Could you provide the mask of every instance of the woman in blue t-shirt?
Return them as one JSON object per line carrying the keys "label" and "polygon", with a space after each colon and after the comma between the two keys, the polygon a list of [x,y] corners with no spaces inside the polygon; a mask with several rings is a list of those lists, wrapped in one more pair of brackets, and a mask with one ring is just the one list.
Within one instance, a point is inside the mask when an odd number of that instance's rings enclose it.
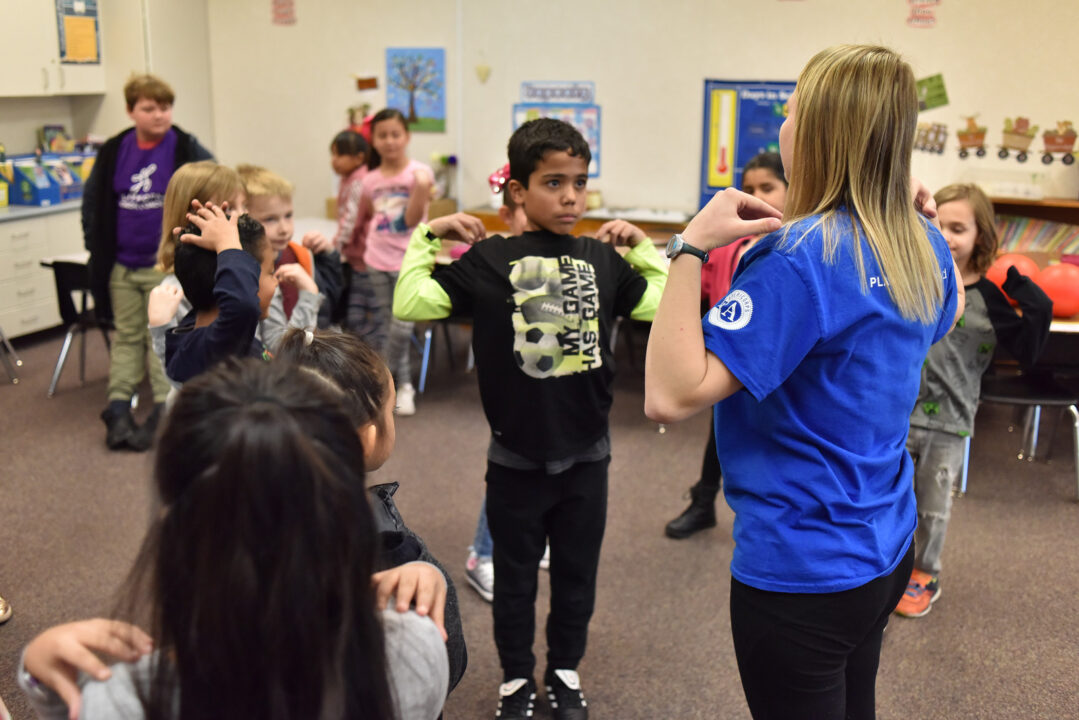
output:
{"label": "woman in blue t-shirt", "polygon": [[[802,72],[780,135],[780,150],[790,183],[782,226],[762,203],[732,189],[717,195],[667,248],[672,260],[668,284],[650,335],[646,372],[646,413],[655,420],[674,422],[714,403],[718,453],[726,475],[725,497],[735,513],[730,606],[734,645],[746,697],[755,718],[872,718],[882,631],[911,574],[911,540],[916,521],[911,460],[905,449],[909,413],[918,393],[921,366],[929,347],[953,326],[960,286],[945,239],[914,208],[929,193],[912,191],[910,163],[918,105],[912,69],[895,52],[883,47],[837,46],[815,55]],[[700,262],[695,255],[749,234],[777,229],[744,255],[727,296],[697,325]]]}

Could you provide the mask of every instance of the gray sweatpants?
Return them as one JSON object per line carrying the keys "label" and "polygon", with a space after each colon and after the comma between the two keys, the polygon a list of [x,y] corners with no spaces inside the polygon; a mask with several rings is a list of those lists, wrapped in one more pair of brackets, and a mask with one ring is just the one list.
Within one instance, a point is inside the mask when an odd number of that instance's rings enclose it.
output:
{"label": "gray sweatpants", "polygon": [[934,576],[941,572],[941,556],[952,504],[952,491],[960,476],[964,452],[965,439],[953,433],[910,427],[907,448],[915,464],[914,483],[917,504],[918,526],[915,535],[916,552],[914,566]]}
{"label": "gray sweatpants", "polygon": [[389,368],[398,388],[405,383],[411,383],[410,344],[414,323],[399,320],[392,315],[393,294],[399,273],[375,270],[368,267],[367,273],[378,304],[376,325],[378,329],[375,336],[379,339],[371,344],[379,351]]}

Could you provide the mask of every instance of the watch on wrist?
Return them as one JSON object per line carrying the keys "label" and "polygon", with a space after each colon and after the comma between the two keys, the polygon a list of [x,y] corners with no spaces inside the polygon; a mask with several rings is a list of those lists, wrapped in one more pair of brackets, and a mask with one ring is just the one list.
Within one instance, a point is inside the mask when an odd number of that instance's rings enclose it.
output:
{"label": "watch on wrist", "polygon": [[425,234],[428,240],[435,242],[440,242],[441,238],[434,234],[430,228],[428,227],[426,230]]}
{"label": "watch on wrist", "polygon": [[685,242],[684,237],[680,234],[674,234],[666,245],[666,256],[672,260],[679,255],[683,253],[687,253],[699,258],[703,264],[708,262],[708,253]]}

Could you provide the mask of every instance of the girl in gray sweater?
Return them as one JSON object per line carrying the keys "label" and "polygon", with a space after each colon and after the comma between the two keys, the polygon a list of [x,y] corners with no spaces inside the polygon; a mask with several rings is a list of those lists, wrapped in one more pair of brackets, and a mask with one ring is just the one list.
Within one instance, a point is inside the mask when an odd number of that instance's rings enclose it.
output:
{"label": "girl in gray sweater", "polygon": [[[231,359],[185,385],[166,420],[155,461],[155,488],[161,504],[129,578],[125,593],[129,615],[149,622],[150,635],[122,621],[91,620],[55,627],[41,634],[27,646],[19,672],[20,683],[42,718],[257,718],[435,718],[440,714],[449,682],[442,616],[446,588],[440,572],[426,563],[412,563],[376,574],[375,523],[364,486],[365,448],[341,402],[340,391],[318,375],[295,365]],[[94,653],[126,661],[107,668]],[[414,604],[415,612],[397,614]]]}

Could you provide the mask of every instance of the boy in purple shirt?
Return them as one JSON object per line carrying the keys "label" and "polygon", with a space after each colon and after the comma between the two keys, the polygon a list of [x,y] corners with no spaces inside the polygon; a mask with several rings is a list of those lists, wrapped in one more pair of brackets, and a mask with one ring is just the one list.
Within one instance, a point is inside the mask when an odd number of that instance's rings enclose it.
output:
{"label": "boy in purple shirt", "polygon": [[[141,451],[148,448],[170,386],[156,357],[146,358],[150,343],[147,327],[147,302],[150,292],[164,277],[154,267],[162,233],[162,209],[165,190],[176,168],[187,162],[213,158],[192,136],[172,124],[173,91],[165,82],[151,75],[134,76],[124,87],[128,113],[135,125],[104,143],[83,192],[82,221],[86,249],[90,251],[89,279],[99,319],[112,318],[116,329],[112,342],[108,388],[108,406],[101,415],[108,428],[106,442],[110,449],[128,448]],[[138,428],[130,410],[131,399],[148,370],[156,407],[144,427]]]}

